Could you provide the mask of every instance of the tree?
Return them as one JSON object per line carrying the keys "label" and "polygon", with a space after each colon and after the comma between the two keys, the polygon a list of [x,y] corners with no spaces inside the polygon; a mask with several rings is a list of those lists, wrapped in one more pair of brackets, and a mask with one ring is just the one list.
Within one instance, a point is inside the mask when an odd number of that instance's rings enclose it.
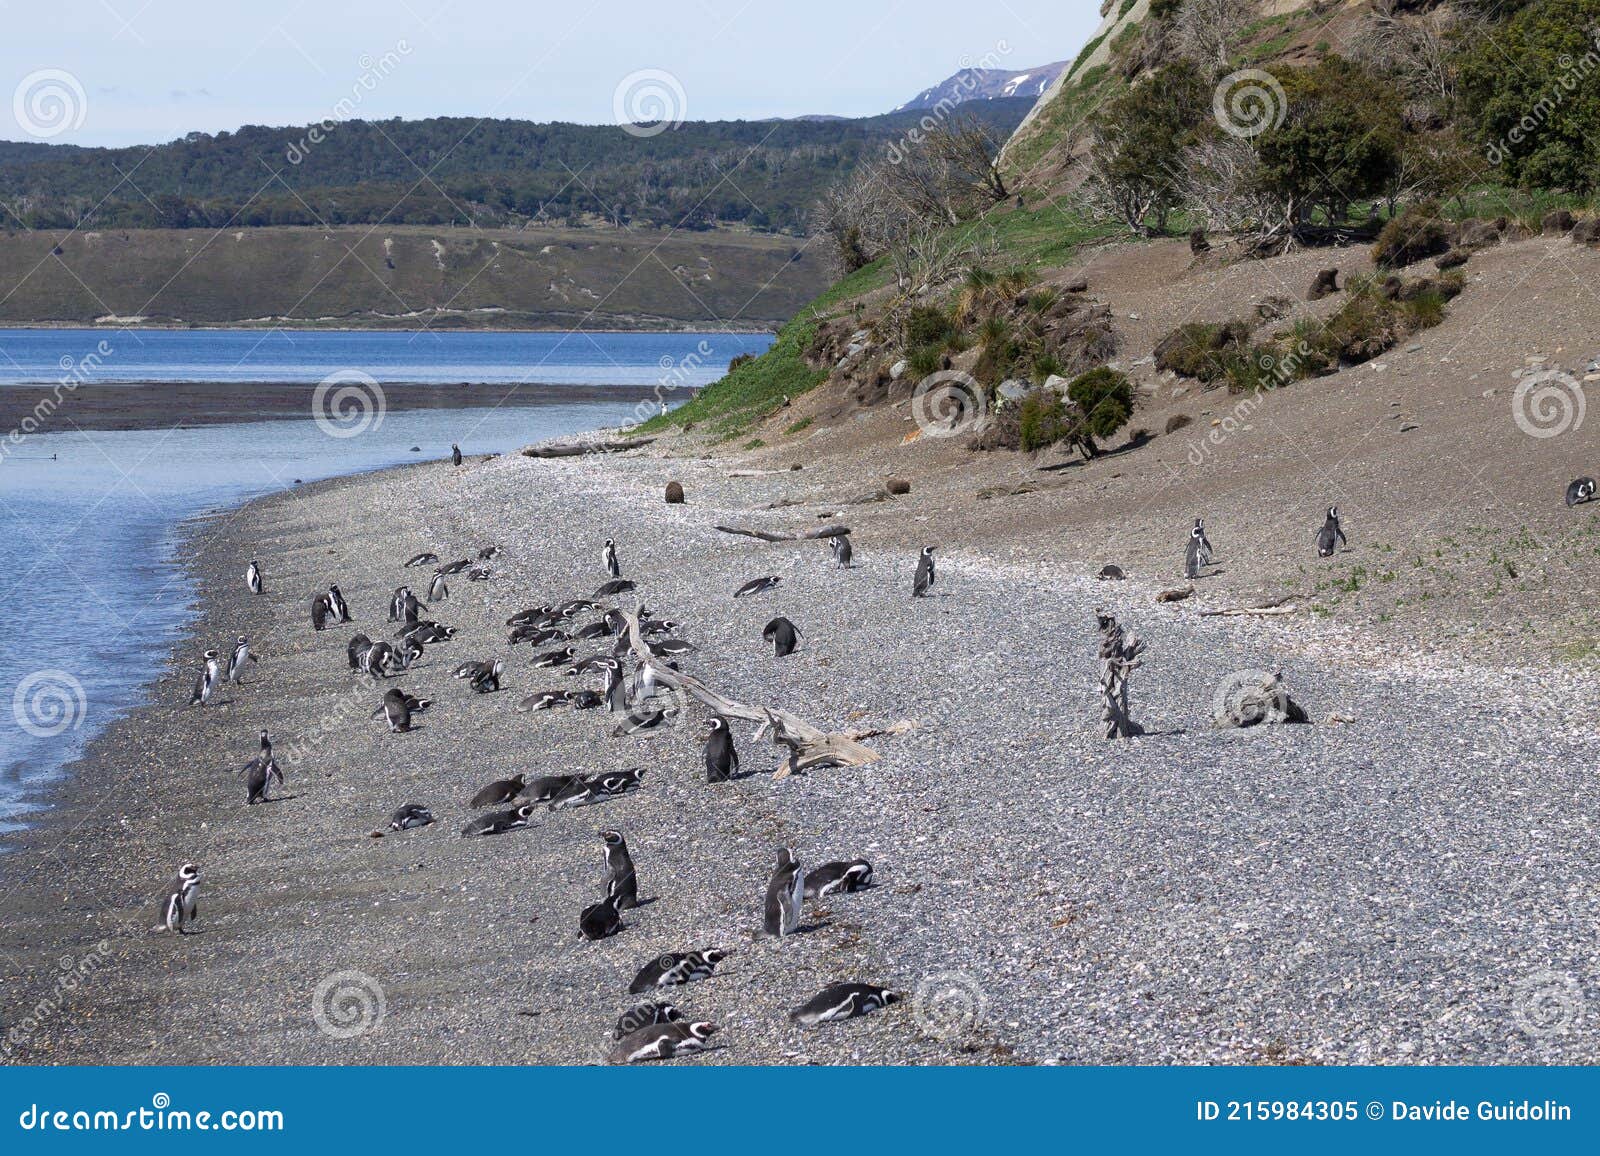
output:
{"label": "tree", "polygon": [[1066,436],[1067,440],[1082,450],[1086,458],[1099,453],[1096,439],[1105,440],[1110,438],[1131,418],[1133,401],[1131,383],[1126,375],[1107,366],[1102,366],[1078,376],[1068,386],[1067,397],[1076,407],[1077,413]]}
{"label": "tree", "polygon": [[1183,153],[1210,112],[1210,87],[1192,62],[1184,61],[1166,66],[1105,104],[1092,120],[1087,179],[1080,196],[1091,215],[1111,219],[1133,231],[1163,233],[1181,194]]}

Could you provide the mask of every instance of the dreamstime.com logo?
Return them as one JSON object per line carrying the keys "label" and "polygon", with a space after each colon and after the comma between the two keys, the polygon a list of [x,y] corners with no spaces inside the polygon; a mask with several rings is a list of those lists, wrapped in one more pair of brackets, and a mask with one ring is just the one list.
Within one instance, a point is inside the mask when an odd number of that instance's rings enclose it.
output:
{"label": "dreamstime.com logo", "polygon": [[643,69],[625,76],[616,87],[613,97],[613,114],[616,122],[627,134],[640,138],[649,138],[682,126],[687,114],[687,97],[681,82],[672,73],[658,69]]}
{"label": "dreamstime.com logo", "polygon": [[1518,1028],[1534,1039],[1548,1039],[1567,1034],[1582,1023],[1585,1010],[1585,1001],[1578,983],[1572,976],[1546,969],[1533,972],[1513,988],[1511,1003],[1512,1017]]}
{"label": "dreamstime.com logo", "polygon": [[29,74],[20,81],[13,93],[13,115],[21,131],[40,140],[46,140],[82,127],[87,113],[88,102],[84,87],[72,73],[58,69],[42,69]]}
{"label": "dreamstime.com logo", "polygon": [[950,370],[935,373],[923,379],[915,388],[912,398],[912,415],[923,436],[938,438],[951,438],[967,433],[981,432],[989,420],[987,397],[983,389],[970,375],[962,371]]}
{"label": "dreamstime.com logo", "polygon": [[39,1132],[111,1132],[266,1131],[281,1132],[285,1130],[284,1112],[273,1109],[225,1109],[218,1112],[173,1108],[171,1095],[158,1091],[151,1098],[150,1106],[121,1111],[104,1109],[63,1109],[31,1104],[19,1114],[18,1123],[21,1130]]}
{"label": "dreamstime.com logo", "polygon": [[1586,401],[1582,386],[1573,375],[1559,370],[1546,370],[1525,376],[1517,385],[1512,398],[1512,415],[1517,427],[1530,436],[1541,439],[1548,439],[1581,428],[1585,415]]}
{"label": "dreamstime.com logo", "polygon": [[984,1023],[988,1007],[987,995],[979,983],[969,974],[962,972],[948,972],[925,976],[918,982],[913,1001],[913,1013],[917,1024],[926,1034],[942,1041],[956,1040],[979,1030]]}
{"label": "dreamstime.com logo", "polygon": [[1246,69],[1232,73],[1219,82],[1214,92],[1213,111],[1217,124],[1228,134],[1241,139],[1251,139],[1282,125],[1287,113],[1287,97],[1282,85],[1272,74],[1260,69]]}
{"label": "dreamstime.com logo", "polygon": [[386,413],[386,396],[380,384],[371,376],[360,370],[349,369],[338,371],[324,378],[313,391],[312,414],[319,427],[330,436],[343,439],[359,436],[370,429],[375,431],[381,427]]}
{"label": "dreamstime.com logo", "polygon": [[386,999],[383,987],[374,977],[358,970],[346,970],[331,974],[322,980],[313,993],[312,1010],[313,1018],[320,1030],[332,1038],[340,1040],[354,1039],[378,1029],[386,1017]]}
{"label": "dreamstime.com logo", "polygon": [[34,671],[22,679],[15,688],[12,704],[14,720],[23,731],[37,738],[51,738],[82,727],[87,710],[87,697],[83,685],[70,673],[57,669]]}

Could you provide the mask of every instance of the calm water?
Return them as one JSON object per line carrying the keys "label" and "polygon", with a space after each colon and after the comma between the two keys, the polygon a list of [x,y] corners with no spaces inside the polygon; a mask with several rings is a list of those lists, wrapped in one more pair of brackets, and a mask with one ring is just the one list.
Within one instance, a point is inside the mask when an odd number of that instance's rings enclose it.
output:
{"label": "calm water", "polygon": [[103,340],[110,351],[99,356],[93,379],[105,382],[172,381],[314,383],[337,371],[357,369],[385,383],[456,383],[655,384],[668,369],[682,372],[681,385],[698,386],[718,378],[734,355],[764,352],[773,338],[758,334],[675,334],[262,331],[234,330],[127,330],[110,328],[47,330],[0,329],[0,385],[52,383],[88,357]]}
{"label": "calm water", "polygon": [[[162,657],[191,617],[195,589],[177,553],[179,524],[189,517],[305,481],[446,455],[455,441],[468,453],[506,452],[539,439],[632,421],[634,404],[620,401],[510,408],[387,412],[381,424],[353,437],[332,437],[311,419],[214,426],[190,430],[39,433],[6,448],[0,464],[0,601],[10,609],[6,641],[0,648],[0,831],[16,830],[41,803],[42,790],[95,734],[139,702]],[[574,335],[571,354],[551,352],[560,335],[441,335],[424,336],[408,347],[406,334],[292,334],[301,345],[275,348],[276,380],[319,381],[333,357],[383,379],[402,372],[408,380],[468,380],[463,365],[507,365],[533,348],[568,359],[563,380],[619,383],[658,380],[663,359],[679,360],[705,339],[717,353],[695,372],[714,380],[734,353],[765,348],[769,338],[661,335],[601,336],[608,355],[597,355],[589,338]],[[128,340],[144,359],[128,379],[218,378],[214,367],[268,335],[252,333],[184,332],[129,334],[29,332],[15,345],[12,332],[0,331],[1,359],[20,380],[52,359],[93,350],[94,342]],[[315,354],[310,362],[287,360],[289,347]],[[581,365],[575,351],[588,346],[592,359]],[[158,347],[171,358],[170,367],[154,359]],[[622,371],[609,358],[627,356]]]}

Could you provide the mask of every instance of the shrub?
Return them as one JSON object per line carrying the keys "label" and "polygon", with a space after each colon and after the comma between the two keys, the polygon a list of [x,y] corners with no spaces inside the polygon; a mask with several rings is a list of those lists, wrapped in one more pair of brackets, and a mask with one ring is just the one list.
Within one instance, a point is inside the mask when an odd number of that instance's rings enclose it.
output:
{"label": "shrub", "polygon": [[955,328],[950,318],[940,309],[930,306],[916,306],[909,311],[904,326],[905,343],[909,347],[940,345],[949,337]]}
{"label": "shrub", "polygon": [[1164,433],[1171,434],[1192,424],[1193,418],[1186,414],[1175,414],[1168,419],[1164,427]]}
{"label": "shrub", "polygon": [[942,369],[942,351],[937,345],[922,345],[909,350],[906,358],[909,371],[919,377],[924,377]]}
{"label": "shrub", "polygon": [[1450,231],[1445,223],[1439,219],[1437,203],[1429,202],[1410,207],[1388,221],[1380,233],[1373,250],[1373,260],[1382,268],[1401,268],[1430,257],[1446,253],[1451,247]]}
{"label": "shrub", "polygon": [[743,353],[735,356],[730,360],[726,372],[731,373],[738,368],[755,360],[756,355],[752,353]]}
{"label": "shrub", "polygon": [[1128,420],[1132,413],[1132,386],[1126,375],[1106,365],[1084,373],[1072,381],[1068,388],[1068,398],[1078,407],[1080,414],[1068,438],[1082,448],[1086,456],[1092,456],[1098,451],[1094,440],[1111,438]]}
{"label": "shrub", "polygon": [[1032,453],[1048,448],[1067,437],[1070,430],[1065,406],[1059,393],[1053,389],[1037,388],[1023,398],[1019,408],[1019,443],[1022,450]]}
{"label": "shrub", "polygon": [[1250,326],[1241,320],[1220,324],[1199,322],[1181,325],[1161,341],[1154,350],[1155,365],[1160,370],[1173,372],[1208,384],[1225,375],[1228,358],[1247,344],[1250,334]]}

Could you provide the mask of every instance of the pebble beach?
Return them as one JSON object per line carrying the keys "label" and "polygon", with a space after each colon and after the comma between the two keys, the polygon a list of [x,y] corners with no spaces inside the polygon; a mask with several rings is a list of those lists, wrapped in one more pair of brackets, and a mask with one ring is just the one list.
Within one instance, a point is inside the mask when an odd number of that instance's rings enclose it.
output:
{"label": "pebble beach", "polygon": [[[932,504],[918,491],[869,508],[771,506],[783,477],[732,478],[725,462],[644,454],[428,462],[294,488],[189,524],[198,614],[146,703],[95,740],[38,823],[5,853],[0,952],[7,1061],[28,1063],[585,1064],[603,1060],[635,971],[664,951],[729,950],[713,978],[663,993],[690,1017],[719,1024],[711,1051],[677,1063],[1582,1063],[1600,1060],[1593,947],[1600,924],[1593,776],[1600,740],[1551,706],[1552,684],[1484,670],[1420,673],[1343,661],[1284,622],[1199,618],[1137,582],[1097,583],[1083,567],[1024,566],[963,546],[964,512]],[[524,607],[590,595],[605,579],[599,548],[610,537],[638,590],[607,605],[646,605],[696,647],[681,667],[731,697],[781,707],[830,732],[913,726],[869,741],[878,762],[776,776],[781,753],[737,722],[740,778],[708,785],[701,755],[708,713],[695,703],[652,732],[618,739],[604,711],[516,712],[524,696],[573,683],[506,644],[506,618]],[[372,717],[387,684],[347,670],[349,636],[393,637],[385,608],[395,586],[425,590],[428,571],[401,565],[420,550],[460,559],[499,545],[488,582],[456,578],[428,615],[457,631],[391,684],[434,701],[412,734],[393,734]],[[642,788],[593,807],[538,813],[529,829],[463,839],[477,788],[507,775],[593,774],[642,766]],[[808,905],[797,935],[760,936],[764,883],[781,845],[807,863],[868,858],[875,886]],[[1095,609],[1111,611],[1149,644],[1130,699],[1146,736],[1108,742],[1097,729]],[[1239,672],[1280,669],[1311,725],[1218,730],[1212,723],[1216,689]],[[645,901],[612,939],[580,942],[577,913],[601,895],[601,827],[625,831]],[[839,980],[882,984],[906,995],[897,1005],[845,1023],[800,1028],[786,1013]],[[198,653],[244,633],[261,660],[208,707],[187,706]],[[155,896],[184,860],[204,870],[197,935],[154,934]],[[852,525],[855,567],[834,569],[825,542],[768,543],[717,532],[719,523],[798,533],[825,523]],[[248,807],[240,775],[263,727],[272,734],[287,780],[277,801]],[[306,605],[332,581],[341,585],[355,622],[315,634]],[[504,658],[503,690],[480,696],[450,674],[461,661]],[[921,544],[939,546],[939,579],[929,599],[909,597]],[[777,659],[760,632],[779,613],[803,632],[797,653]],[[407,802],[431,806],[433,827],[372,837]],[[778,588],[737,602],[733,590],[770,573]],[[242,576],[260,558],[267,592],[253,598]],[[666,481],[682,481],[686,504],[663,504]]]}

